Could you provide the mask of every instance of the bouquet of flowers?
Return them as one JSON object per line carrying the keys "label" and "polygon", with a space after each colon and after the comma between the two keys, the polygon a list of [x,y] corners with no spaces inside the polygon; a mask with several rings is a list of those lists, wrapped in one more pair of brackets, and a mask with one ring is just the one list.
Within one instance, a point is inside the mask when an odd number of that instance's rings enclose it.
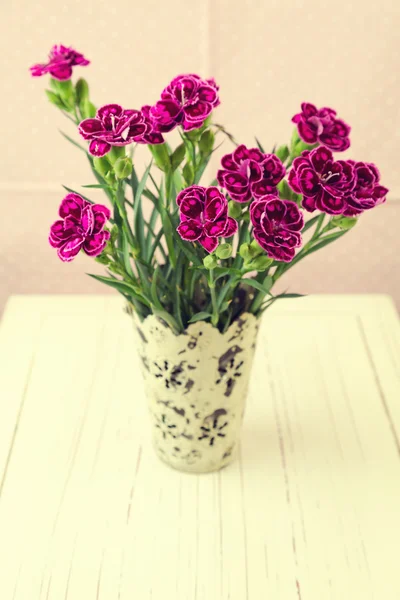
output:
{"label": "bouquet of flowers", "polygon": [[[273,286],[286,271],[312,253],[337,240],[355,226],[360,215],[385,201],[388,190],[380,182],[380,175],[376,165],[360,161],[337,159],[333,154],[348,149],[350,128],[331,108],[317,108],[311,103],[302,103],[300,112],[293,117],[295,128],[290,142],[267,151],[258,139],[252,148],[237,143],[224,127],[213,122],[213,113],[220,103],[218,86],[213,79],[203,79],[196,74],[179,75],[168,84],[155,104],[127,110],[118,104],[107,104],[98,108],[90,100],[88,83],[82,77],[74,84],[71,79],[73,68],[90,64],[85,57],[71,48],[60,45],[52,48],[48,62],[31,67],[32,76],[50,75],[50,89],[46,91],[49,100],[75,123],[84,145],[66,136],[68,140],[85,152],[97,182],[85,188],[102,188],[107,198],[107,205],[95,203],[88,197],[71,189],[61,202],[58,218],[50,228],[49,241],[62,261],[70,262],[82,251],[106,267],[107,275],[90,275],[121,293],[141,321],[153,313],[178,335],[195,321],[207,321],[223,332],[245,312],[259,316],[278,298],[293,297],[299,294],[272,294]],[[202,184],[202,176],[217,146],[215,141],[224,136],[232,143],[232,152],[223,156],[214,180],[208,185]],[[150,154],[148,167],[139,175],[135,168],[135,149],[138,143],[147,145]],[[172,149],[167,136],[174,129],[178,130],[180,143]]]}

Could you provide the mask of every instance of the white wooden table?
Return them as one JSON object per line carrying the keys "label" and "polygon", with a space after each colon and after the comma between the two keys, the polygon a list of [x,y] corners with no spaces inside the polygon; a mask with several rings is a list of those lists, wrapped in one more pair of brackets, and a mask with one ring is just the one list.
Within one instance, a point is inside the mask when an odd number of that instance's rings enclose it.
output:
{"label": "white wooden table", "polygon": [[0,600],[330,600],[400,600],[400,440],[399,323],[392,301],[386,296],[319,296],[277,302],[263,321],[250,392],[239,459],[220,473],[198,476],[178,473],[160,463],[151,449],[144,396],[129,320],[118,297],[43,297],[15,296],[9,301],[0,331]]}

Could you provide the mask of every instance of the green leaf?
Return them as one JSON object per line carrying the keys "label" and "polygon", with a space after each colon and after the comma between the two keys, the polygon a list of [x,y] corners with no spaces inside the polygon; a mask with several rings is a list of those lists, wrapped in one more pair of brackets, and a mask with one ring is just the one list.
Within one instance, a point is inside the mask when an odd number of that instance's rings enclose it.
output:
{"label": "green leaf", "polygon": [[142,196],[151,167],[153,163],[150,163],[145,172],[137,187],[135,195],[134,204],[134,226],[135,236],[139,244],[141,251],[143,257],[146,258],[146,244],[144,228],[144,220],[142,208]]}
{"label": "green leaf", "polygon": [[270,290],[272,286],[273,282],[272,277],[268,275],[265,279],[263,284],[256,280],[257,279],[247,278],[242,278],[243,285],[244,284],[248,285],[266,294],[270,294]]}
{"label": "green leaf", "polygon": [[76,194],[80,196],[91,204],[95,204],[95,202],[94,202],[82,194],[82,193],[75,190],[64,185],[61,186],[68,192]]}
{"label": "green leaf", "polygon": [[259,140],[258,140],[256,136],[255,139],[258,147],[261,152],[265,153],[265,151],[262,145]]}
{"label": "green leaf", "polygon": [[344,235],[348,232],[348,230],[344,230],[337,233],[334,233],[324,237],[316,244],[311,247],[311,249],[306,252],[306,256],[317,251],[321,249],[327,245],[335,241]]}
{"label": "green leaf", "polygon": [[182,173],[185,181],[188,186],[192,185],[194,180],[194,171],[193,167],[191,163],[186,163],[183,169]]}
{"label": "green leaf", "polygon": [[203,156],[206,156],[211,153],[211,152],[213,148],[215,138],[213,133],[210,129],[206,129],[202,134],[198,143],[200,151]]}
{"label": "green leaf", "polygon": [[160,198],[159,205],[159,211],[163,229],[167,245],[170,263],[174,269],[176,265],[176,255],[174,243],[174,238],[179,244],[180,238],[176,231],[173,229],[170,216]]}
{"label": "green leaf", "polygon": [[200,321],[204,321],[209,319],[213,316],[210,313],[202,311],[194,315],[188,322],[189,323],[194,323]]}
{"label": "green leaf", "polygon": [[109,185],[105,184],[91,184],[87,185],[82,185],[81,187],[85,188],[102,189],[112,189]]}
{"label": "green leaf", "polygon": [[292,191],[287,182],[284,178],[278,185],[279,195],[281,199],[285,199],[290,200],[292,197]]}
{"label": "green leaf", "polygon": [[282,293],[284,294],[280,294],[274,297],[276,299],[280,299],[295,298],[303,297],[307,296],[303,294],[289,293],[290,294]]}
{"label": "green leaf", "polygon": [[170,159],[167,147],[165,143],[159,144],[153,145],[149,144],[148,147],[153,155],[155,164],[163,171],[165,172],[169,170],[171,166]]}
{"label": "green leaf", "polygon": [[66,134],[60,130],[59,130],[62,136],[66,139],[72,144],[76,147],[78,148],[86,154],[87,152],[86,148],[81,145],[71,138]]}
{"label": "green leaf", "polygon": [[103,276],[91,274],[87,274],[94,279],[111,287],[117,290],[125,295],[129,295],[134,297],[139,300],[147,306],[150,307],[150,304],[145,297],[140,294],[140,289],[135,287],[131,285],[126,282],[115,279],[110,278]]}
{"label": "green leaf", "polygon": [[186,148],[185,147],[185,143],[184,145],[183,143],[178,146],[172,154],[170,158],[172,171],[175,171],[179,166],[184,159],[185,157]]}
{"label": "green leaf", "polygon": [[81,103],[79,107],[83,118],[94,118],[97,112],[97,110],[94,104],[88,99],[86,99]]}
{"label": "green leaf", "polygon": [[80,106],[83,102],[89,98],[89,88],[88,84],[85,79],[81,78],[79,78],[75,86],[77,104]]}
{"label": "green leaf", "polygon": [[276,156],[283,162],[285,162],[289,155],[289,149],[287,145],[281,145],[283,146],[279,146],[275,152]]}
{"label": "green leaf", "polygon": [[306,222],[302,230],[302,233],[304,233],[316,223],[320,217],[319,213],[318,215],[313,217]]}
{"label": "green leaf", "polygon": [[[112,168],[108,159],[106,155],[102,157],[93,157],[93,166],[96,171],[105,179],[112,169]],[[100,184],[98,185],[102,185],[104,184]]]}
{"label": "green leaf", "polygon": [[54,105],[63,110],[67,108],[59,96],[55,93],[49,90],[45,90],[45,92],[49,101]]}

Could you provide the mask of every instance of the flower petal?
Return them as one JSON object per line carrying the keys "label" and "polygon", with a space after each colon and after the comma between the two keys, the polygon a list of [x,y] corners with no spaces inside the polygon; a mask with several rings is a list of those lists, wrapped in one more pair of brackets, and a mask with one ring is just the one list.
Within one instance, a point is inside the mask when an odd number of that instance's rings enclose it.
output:
{"label": "flower petal", "polygon": [[327,147],[322,146],[317,148],[310,152],[309,159],[314,169],[320,174],[324,173],[328,161],[333,161],[333,157],[332,153]]}
{"label": "flower petal", "polygon": [[218,245],[218,238],[210,237],[204,235],[198,240],[201,245],[207,250],[207,252],[211,253],[215,250]]}
{"label": "flower petal", "polygon": [[227,218],[224,218],[213,221],[209,221],[205,223],[204,227],[204,231],[208,237],[221,237],[224,232],[226,228],[227,222]]}
{"label": "flower petal", "polygon": [[199,225],[195,220],[189,219],[188,220],[181,222],[177,229],[178,232],[182,239],[192,242],[198,240],[203,233],[203,229],[201,225]]}
{"label": "flower petal", "polygon": [[236,220],[230,217],[228,217],[226,221],[226,226],[224,231],[223,232],[222,237],[227,238],[231,237],[237,232],[238,228],[238,224]]}
{"label": "flower petal", "polygon": [[100,140],[93,139],[90,144],[89,147],[89,152],[92,156],[101,157],[108,153],[111,149],[112,146],[108,143]]}
{"label": "flower petal", "polygon": [[111,116],[112,115],[116,117],[120,117],[124,113],[124,109],[118,104],[108,104],[99,108],[97,112],[96,117],[101,120],[103,120]]}
{"label": "flower petal", "polygon": [[60,259],[64,262],[68,262],[72,261],[79,252],[80,251],[84,241],[84,238],[80,235],[76,234],[76,235],[72,237],[62,246],[58,250],[58,255]]}
{"label": "flower petal", "polygon": [[59,210],[59,215],[61,218],[72,217],[77,221],[80,222],[82,211],[82,209],[88,204],[82,197],[77,194],[73,193],[68,193],[64,198],[61,203]]}
{"label": "flower petal", "polygon": [[86,139],[92,139],[93,135],[101,133],[104,129],[102,124],[100,120],[96,118],[92,118],[84,120],[80,123],[78,128],[81,135]]}
{"label": "flower petal", "polygon": [[222,217],[226,218],[228,210],[227,200],[216,187],[212,186],[206,190],[206,197],[205,201],[204,214],[206,221],[214,221]]}
{"label": "flower petal", "polygon": [[93,231],[94,223],[94,216],[92,208],[90,204],[88,204],[82,209],[81,224],[85,235],[91,235]]}
{"label": "flower petal", "polygon": [[54,78],[61,81],[68,80],[71,78],[72,74],[72,68],[71,66],[67,64],[63,65],[59,64],[61,65],[53,65],[49,68],[49,72],[53,78]]}
{"label": "flower petal", "polygon": [[201,223],[200,218],[204,208],[204,203],[195,196],[189,196],[187,195],[181,202],[179,206],[181,214],[185,215],[187,218],[192,219]]}
{"label": "flower petal", "polygon": [[101,231],[101,232],[93,235],[87,238],[86,239],[83,245],[83,251],[90,256],[97,256],[102,253],[105,247],[110,236],[110,231]]}

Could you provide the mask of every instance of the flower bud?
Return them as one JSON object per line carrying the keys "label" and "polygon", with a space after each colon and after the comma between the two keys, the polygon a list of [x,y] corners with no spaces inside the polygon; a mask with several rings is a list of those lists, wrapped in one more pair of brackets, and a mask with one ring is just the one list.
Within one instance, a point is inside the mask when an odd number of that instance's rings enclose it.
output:
{"label": "flower bud", "polygon": [[102,177],[106,177],[109,172],[111,168],[111,166],[107,158],[105,156],[103,157],[94,157],[93,160],[93,164],[94,168]]}
{"label": "flower bud", "polygon": [[116,242],[119,233],[118,226],[114,224],[112,227],[111,231],[110,240],[111,244],[113,244]]}
{"label": "flower bud", "polygon": [[255,258],[250,262],[248,266],[255,270],[259,272],[265,271],[272,263],[273,259],[265,255],[260,255]]}
{"label": "flower bud", "polygon": [[119,264],[115,262],[111,262],[108,266],[108,269],[112,272],[119,275],[124,275],[124,270]]}
{"label": "flower bud", "polygon": [[206,129],[202,134],[198,144],[199,144],[199,148],[202,155],[204,156],[208,156],[212,151],[214,143],[214,136],[213,132],[209,129]]}
{"label": "flower bud", "polygon": [[91,103],[89,99],[85,99],[80,105],[79,107],[83,118],[94,118],[96,114],[96,108],[92,102]]}
{"label": "flower bud", "polygon": [[240,246],[239,250],[239,254],[245,261],[249,261],[254,256],[248,243],[244,243]]}
{"label": "flower bud", "polygon": [[250,244],[250,246],[251,252],[254,257],[260,255],[258,254],[262,254],[264,251],[255,239],[254,238]]}
{"label": "flower bud", "polygon": [[171,160],[171,167],[174,172],[179,166],[183,160],[184,160],[186,151],[185,144],[184,145],[183,143],[178,146],[177,147],[173,153],[170,158]]}
{"label": "flower bud", "polygon": [[95,256],[95,261],[99,263],[104,265],[108,265],[110,263],[110,259],[104,251],[103,253],[96,257]]}
{"label": "flower bud", "polygon": [[358,219],[354,217],[347,217],[340,215],[337,216],[332,218],[331,223],[334,227],[338,227],[343,230],[348,230],[352,228],[356,225]]}
{"label": "flower bud", "polygon": [[216,252],[217,257],[221,259],[225,259],[229,258],[232,254],[232,245],[228,243],[223,243],[217,247]]}
{"label": "flower bud", "polygon": [[107,156],[107,157],[112,165],[113,164],[120,158],[124,158],[126,155],[126,150],[124,146],[121,147],[117,146],[113,146]]}
{"label": "flower bud", "polygon": [[115,176],[119,179],[123,179],[127,177],[129,177],[132,172],[132,162],[130,158],[128,157],[123,157],[125,158],[120,158],[115,162],[114,166],[114,170]]}
{"label": "flower bud", "polygon": [[289,149],[287,145],[281,145],[283,146],[279,146],[275,152],[276,156],[283,162],[288,158],[289,154]]}
{"label": "flower bud", "polygon": [[170,167],[170,159],[169,155],[168,150],[165,143],[161,144],[155,144],[153,145],[149,144],[148,146],[153,156],[156,165],[163,171],[168,171]]}
{"label": "flower bud", "polygon": [[236,202],[232,200],[230,200],[228,204],[228,215],[233,218],[236,219],[240,218],[242,214],[242,208],[241,204]]}
{"label": "flower bud", "polygon": [[213,255],[208,255],[203,259],[203,263],[205,267],[209,270],[214,269],[217,265],[217,260],[215,256]]}
{"label": "flower bud", "polygon": [[86,100],[89,98],[89,89],[88,84],[85,79],[82,78],[77,81],[75,88],[77,104],[80,105]]}
{"label": "flower bud", "polygon": [[194,172],[193,167],[190,163],[186,163],[183,169],[182,173],[185,181],[188,186],[189,184],[189,186],[193,184],[194,176]]}

